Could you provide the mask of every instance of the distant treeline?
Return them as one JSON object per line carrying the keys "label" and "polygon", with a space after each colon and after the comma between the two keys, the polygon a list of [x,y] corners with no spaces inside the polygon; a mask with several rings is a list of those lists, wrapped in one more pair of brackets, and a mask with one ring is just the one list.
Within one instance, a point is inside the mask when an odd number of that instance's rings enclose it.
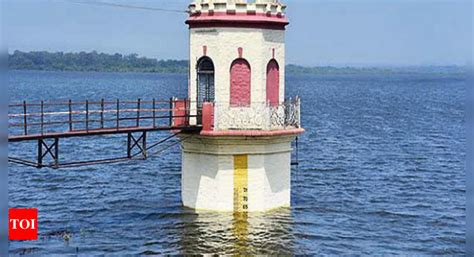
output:
{"label": "distant treeline", "polygon": [[[91,71],[100,72],[143,72],[166,73],[187,73],[189,68],[187,60],[160,60],[144,57],[140,57],[136,54],[124,55],[118,53],[114,54],[97,53],[96,51],[90,52],[68,53],[58,52],[54,53],[43,51],[26,52],[16,51],[9,55],[9,68],[15,70],[33,70],[56,71],[76,71],[87,72]],[[467,68],[458,66],[413,67],[394,68],[390,68],[330,67],[307,67],[291,64],[286,66],[286,72],[289,74],[301,75],[299,74],[366,74],[401,73],[465,73]]]}
{"label": "distant treeline", "polygon": [[394,67],[333,67],[329,66],[311,67],[306,67],[295,65],[286,65],[286,72],[290,74],[327,74],[335,74],[339,75],[344,74],[410,74],[408,73],[415,74],[465,74],[468,72],[467,67],[454,65],[448,66],[416,66]]}
{"label": "distant treeline", "polygon": [[390,73],[393,71],[389,69],[377,68],[341,67],[322,66],[318,67],[307,67],[296,65],[290,64],[286,66],[286,72],[290,74],[344,74],[367,73]]}
{"label": "distant treeline", "polygon": [[44,51],[28,52],[15,51],[14,53],[9,55],[9,68],[16,70],[34,70],[57,71],[85,71],[108,72],[145,72],[168,73],[186,73],[188,69],[188,61],[180,60],[158,60],[144,57],[140,57],[136,54],[125,55],[119,54],[109,54],[93,52],[67,53],[60,52],[52,53]]}

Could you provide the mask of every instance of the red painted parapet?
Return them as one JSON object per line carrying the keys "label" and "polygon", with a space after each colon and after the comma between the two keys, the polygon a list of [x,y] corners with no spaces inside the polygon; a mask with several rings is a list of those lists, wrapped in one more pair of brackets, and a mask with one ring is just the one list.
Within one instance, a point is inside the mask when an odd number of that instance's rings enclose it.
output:
{"label": "red painted parapet", "polygon": [[175,100],[173,106],[173,126],[179,127],[182,126],[187,126],[188,124],[186,116],[187,114],[187,101],[185,100]]}
{"label": "red painted parapet", "polygon": [[203,131],[213,131],[214,129],[214,105],[215,104],[206,102],[207,103],[203,103],[202,115],[202,119]]}

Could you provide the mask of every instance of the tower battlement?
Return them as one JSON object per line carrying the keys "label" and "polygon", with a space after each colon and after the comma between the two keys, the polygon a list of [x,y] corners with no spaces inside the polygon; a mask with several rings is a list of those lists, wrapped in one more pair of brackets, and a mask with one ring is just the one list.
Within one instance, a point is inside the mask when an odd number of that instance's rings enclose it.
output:
{"label": "tower battlement", "polygon": [[286,15],[285,14],[286,5],[277,0],[257,0],[253,1],[247,0],[196,0],[189,5],[189,13],[192,15],[196,15],[202,13],[238,13],[240,14],[245,13],[250,14],[259,13],[269,15],[282,16]]}

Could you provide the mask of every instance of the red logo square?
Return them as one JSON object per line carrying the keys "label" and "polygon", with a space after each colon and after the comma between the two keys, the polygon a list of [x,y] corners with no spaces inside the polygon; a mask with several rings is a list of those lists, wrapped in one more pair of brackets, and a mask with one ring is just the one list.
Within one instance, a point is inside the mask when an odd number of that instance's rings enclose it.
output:
{"label": "red logo square", "polygon": [[38,232],[38,213],[37,209],[9,209],[9,240],[15,241],[18,240],[38,240],[37,230]]}

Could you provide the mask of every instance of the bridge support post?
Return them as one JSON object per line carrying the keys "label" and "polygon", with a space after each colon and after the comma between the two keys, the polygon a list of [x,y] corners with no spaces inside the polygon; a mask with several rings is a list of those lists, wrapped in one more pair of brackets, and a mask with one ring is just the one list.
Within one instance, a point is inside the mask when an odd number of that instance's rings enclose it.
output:
{"label": "bridge support post", "polygon": [[42,152],[43,148],[43,140],[41,139],[39,139],[38,142],[37,164],[37,168],[39,169],[43,167],[43,150]]}
{"label": "bridge support post", "polygon": [[127,158],[132,159],[135,155],[134,156],[133,151],[136,147],[138,150],[138,154],[141,154],[144,159],[147,159],[148,156],[147,151],[147,132],[145,131],[143,132],[142,132],[141,136],[137,138],[134,137],[133,133],[128,133],[127,144]]}
{"label": "bridge support post", "polygon": [[52,167],[55,168],[59,168],[59,138],[54,138],[54,142],[50,145],[43,139],[39,139],[38,142],[37,164],[37,168],[40,169],[44,167],[43,162],[44,158],[48,155],[50,156],[53,161],[53,163]]}

